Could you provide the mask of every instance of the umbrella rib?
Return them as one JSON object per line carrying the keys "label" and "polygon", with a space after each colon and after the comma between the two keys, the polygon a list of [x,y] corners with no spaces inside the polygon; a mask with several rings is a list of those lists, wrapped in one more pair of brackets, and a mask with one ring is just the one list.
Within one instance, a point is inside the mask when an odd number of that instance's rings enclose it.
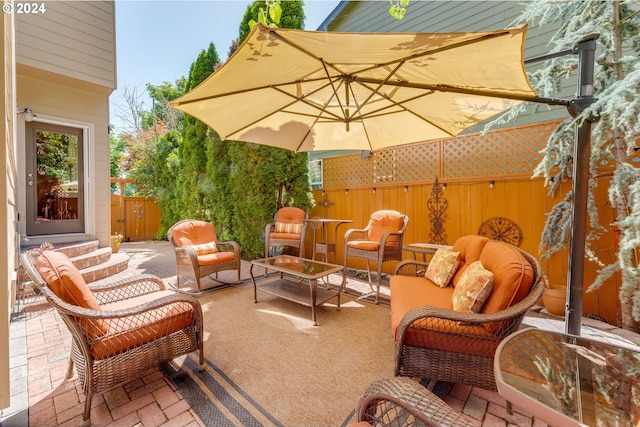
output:
{"label": "umbrella rib", "polygon": [[[401,61],[387,76],[385,79],[380,81],[375,89],[370,88],[360,82],[361,86],[365,87],[370,90],[370,93],[363,102],[359,104],[358,107],[354,113],[354,116],[359,113],[362,107],[368,103],[375,94],[379,93],[380,89],[387,83],[405,63],[405,61]],[[354,80],[359,83],[359,79],[357,78]],[[390,100],[387,96],[383,95],[382,96]],[[397,104],[393,101],[390,101],[395,104]]]}
{"label": "umbrella rib", "polygon": [[[237,133],[245,129],[254,125],[269,116],[271,114],[266,114],[249,123],[245,125],[228,132],[226,136],[222,138],[223,140],[227,139],[228,135],[232,135]],[[294,104],[296,102],[294,101],[282,107],[283,109],[288,107]]]}
{"label": "umbrella rib", "polygon": [[[430,124],[434,127],[449,135],[454,136],[451,132],[430,120],[424,117],[412,110],[407,108],[404,104],[400,104],[390,98],[385,98],[395,106],[409,113]],[[364,119],[383,116],[393,114],[395,113],[391,111],[385,113],[384,110],[388,110],[392,106],[386,106],[369,112],[358,117],[364,125]],[[428,93],[423,93],[419,95],[403,100],[403,103],[409,102],[430,95],[434,93],[433,90]],[[370,89],[365,85],[362,86],[366,87]]]}
{"label": "umbrella rib", "polygon": [[[322,65],[333,91],[333,95],[327,102],[325,106],[329,105],[329,102],[335,97],[341,110],[348,130],[348,122],[349,118],[348,118],[344,108],[337,93],[337,89],[329,72],[327,68],[327,65],[323,58],[318,58]],[[343,74],[342,76],[345,81],[346,92],[348,97],[349,85],[349,77]]]}
{"label": "umbrella rib", "polygon": [[[305,79],[292,82],[287,82],[272,84],[265,85],[256,87],[252,87],[248,89],[226,92],[218,94],[205,96],[188,100],[182,101],[177,100],[171,101],[171,104],[176,106],[185,105],[193,103],[227,97],[229,96],[253,92],[265,89],[276,88],[283,86],[287,86],[299,83],[307,83],[319,81],[323,81],[326,79],[323,77],[321,78]],[[318,89],[319,91],[322,87]]]}
{"label": "umbrella rib", "polygon": [[[338,115],[326,110],[327,104],[320,106],[319,105],[309,101],[305,98],[309,96],[326,87],[326,85],[319,88],[312,92],[301,97],[295,96],[283,90],[277,86],[273,86],[272,88],[277,91],[287,96],[292,98],[296,101],[304,103],[307,105],[320,111],[320,115],[325,113],[333,117],[337,120],[339,120],[342,118]],[[282,108],[286,108],[294,103],[291,103]],[[297,113],[289,112],[295,114],[306,115],[301,113]]]}
{"label": "umbrella rib", "polygon": [[[400,87],[430,90],[441,92],[450,92],[497,98],[543,103],[551,105],[561,105],[565,106],[569,104],[570,100],[559,98],[547,98],[536,96],[523,95],[501,91],[495,91],[479,89],[470,89],[444,84],[426,84],[402,81],[386,82],[386,85]],[[358,77],[359,82],[377,84],[383,80],[363,77]]]}

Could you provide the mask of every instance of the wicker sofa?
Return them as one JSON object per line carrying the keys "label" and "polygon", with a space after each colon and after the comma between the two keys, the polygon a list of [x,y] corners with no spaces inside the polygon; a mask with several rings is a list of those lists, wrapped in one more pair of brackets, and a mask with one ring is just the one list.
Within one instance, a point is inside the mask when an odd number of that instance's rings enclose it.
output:
{"label": "wicker sofa", "polygon": [[[533,256],[514,246],[479,236],[464,236],[457,240],[451,249],[453,253],[459,252],[459,264],[452,275],[448,286],[441,287],[425,277],[428,264],[417,261],[404,261],[397,266],[395,274],[390,280],[391,327],[396,344],[395,374],[400,376],[419,377],[472,385],[496,391],[493,363],[495,352],[501,340],[518,329],[528,309],[538,302],[544,290],[541,265]],[[465,273],[476,261],[493,274],[491,288],[484,303],[471,312],[454,311],[454,298],[467,291],[456,287],[468,281],[469,272]]]}

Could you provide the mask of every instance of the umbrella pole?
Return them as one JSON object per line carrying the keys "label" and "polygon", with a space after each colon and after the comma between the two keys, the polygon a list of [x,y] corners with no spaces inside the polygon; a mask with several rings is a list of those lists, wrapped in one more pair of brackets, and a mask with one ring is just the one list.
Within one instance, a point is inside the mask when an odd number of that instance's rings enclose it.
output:
{"label": "umbrella pole", "polygon": [[[565,318],[565,333],[579,336],[581,332],[586,235],[588,211],[589,164],[591,145],[591,124],[599,119],[593,114],[586,119],[576,123],[574,146],[572,232],[571,236],[567,293],[567,308]],[[578,97],[569,104],[568,109],[572,116],[576,117],[594,102],[593,91],[595,55],[596,44],[599,34],[595,33],[587,35],[576,42],[573,47],[573,52],[579,54],[578,87]]]}

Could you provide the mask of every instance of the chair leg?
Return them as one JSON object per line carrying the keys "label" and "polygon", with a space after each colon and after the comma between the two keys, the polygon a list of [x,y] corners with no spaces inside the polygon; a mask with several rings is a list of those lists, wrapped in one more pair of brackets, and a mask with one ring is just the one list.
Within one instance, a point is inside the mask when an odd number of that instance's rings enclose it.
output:
{"label": "chair leg", "polygon": [[68,368],[66,374],[66,378],[69,379],[73,377],[73,372],[74,364],[73,360],[70,355],[69,358]]}
{"label": "chair leg", "polygon": [[382,263],[379,263],[377,267],[377,288],[376,293],[375,304],[379,304],[379,298],[381,282],[382,267]]}
{"label": "chair leg", "polygon": [[87,427],[91,425],[90,413],[91,411],[91,406],[93,394],[91,392],[86,396],[83,415],[83,419],[81,423],[81,427]]}
{"label": "chair leg", "polygon": [[201,287],[199,273],[197,273],[196,272],[195,277],[197,292],[201,292]]}
{"label": "chair leg", "polygon": [[368,283],[372,292],[374,292],[374,291],[371,274],[370,262],[368,259],[366,262],[367,267],[368,279]]}
{"label": "chair leg", "polygon": [[200,348],[199,351],[199,372],[204,372],[205,370],[204,353],[203,348]]}

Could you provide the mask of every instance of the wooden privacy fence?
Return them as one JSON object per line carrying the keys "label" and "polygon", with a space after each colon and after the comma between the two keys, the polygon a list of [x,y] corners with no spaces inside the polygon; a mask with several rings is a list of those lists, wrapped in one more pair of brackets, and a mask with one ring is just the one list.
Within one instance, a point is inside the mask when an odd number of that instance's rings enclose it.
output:
{"label": "wooden privacy fence", "polygon": [[120,179],[112,178],[111,181],[119,183],[120,189],[120,194],[111,194],[111,234],[119,233],[123,235],[126,241],[135,241],[155,239],[160,226],[161,213],[157,205],[157,200],[152,198],[128,196],[124,196],[124,184],[131,181],[124,179]]}
{"label": "wooden privacy fence", "polygon": [[[358,154],[326,158],[322,160],[323,178],[322,188],[314,191],[316,205],[309,216],[353,220],[352,224],[339,228],[336,262],[343,263],[343,235],[348,228],[364,228],[372,212],[382,209],[395,209],[410,217],[403,244],[438,242],[434,238],[434,215],[441,215],[443,228],[440,234],[446,243],[453,244],[458,237],[469,234],[476,234],[482,222],[492,217],[504,217],[514,221],[521,228],[523,237],[520,247],[539,258],[540,238],[548,212],[571,188],[571,182],[564,183],[556,199],[547,196],[547,189],[542,178],[531,179],[533,171],[542,157],[540,151],[559,121],[552,121],[489,132],[485,134],[473,134],[382,150],[373,153],[368,157]],[[583,304],[584,313],[598,315],[615,325],[619,324],[620,312],[618,299],[620,278],[617,274],[596,292],[585,292]],[[607,189],[614,163],[601,163],[597,178],[596,199],[602,225],[612,224],[615,218],[615,211],[608,202]],[[551,283],[567,284],[568,249],[542,262],[546,275]],[[614,230],[610,229],[594,245],[596,253],[606,263],[612,262],[616,257],[617,250]],[[585,267],[585,290],[593,281],[598,269],[594,263],[587,261]],[[433,195],[436,176],[439,182],[442,199],[434,210]],[[354,259],[349,261],[349,267],[366,269],[365,262]],[[383,270],[392,274],[395,263],[388,263]],[[403,253],[405,259],[414,256],[409,252]],[[638,164],[638,157],[631,162]]]}

